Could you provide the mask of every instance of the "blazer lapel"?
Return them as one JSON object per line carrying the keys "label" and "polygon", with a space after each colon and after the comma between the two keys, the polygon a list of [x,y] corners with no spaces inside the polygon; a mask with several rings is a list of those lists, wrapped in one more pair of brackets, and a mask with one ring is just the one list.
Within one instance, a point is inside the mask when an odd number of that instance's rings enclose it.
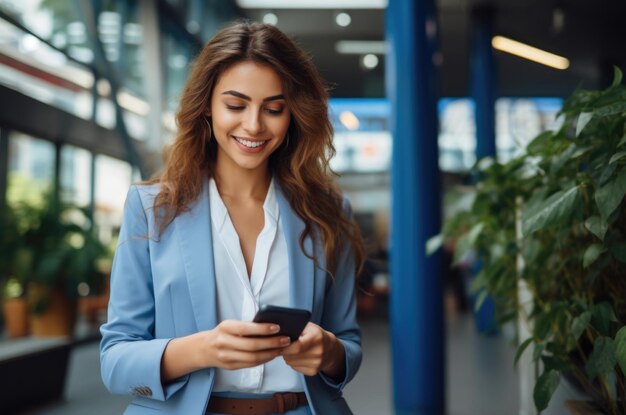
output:
{"label": "blazer lapel", "polygon": [[202,192],[197,200],[190,210],[181,214],[174,219],[177,234],[189,287],[192,304],[198,329],[200,331],[214,328],[217,324],[217,309],[216,296],[215,273],[212,240],[212,230],[210,216],[208,194],[208,180],[204,180]]}
{"label": "blazer lapel", "polygon": [[[289,300],[291,307],[304,309],[312,311],[314,284],[314,262],[309,258],[305,256],[300,247],[299,239],[301,234],[305,227],[304,223],[293,211],[276,180],[276,190],[280,213],[281,222],[283,228],[287,246],[289,265]],[[309,236],[305,240],[304,246],[307,253],[313,253],[312,241]]]}

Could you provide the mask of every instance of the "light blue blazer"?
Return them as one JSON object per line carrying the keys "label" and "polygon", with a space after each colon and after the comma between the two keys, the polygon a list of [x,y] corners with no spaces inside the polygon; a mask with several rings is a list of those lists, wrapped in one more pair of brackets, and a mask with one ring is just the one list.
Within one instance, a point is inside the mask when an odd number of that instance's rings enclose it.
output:
{"label": "light blue blazer", "polygon": [[[102,378],[109,391],[116,394],[129,394],[136,397],[125,411],[125,415],[162,413],[188,415],[203,415],[214,383],[215,370],[211,368],[196,371],[165,385],[160,382],[160,363],[165,347],[171,339],[214,328],[218,323],[216,312],[216,291],[207,181],[205,181],[202,193],[188,211],[179,215],[158,239],[152,207],[154,198],[159,190],[158,185],[131,187],[127,197],[123,220],[111,275],[111,295],[108,311],[108,322],[101,327],[102,339],[100,349]],[[298,241],[305,224],[293,211],[278,185],[277,198],[288,248],[290,285],[289,300],[291,306],[312,311],[312,322],[334,333],[344,344],[346,359],[346,377],[338,384],[320,374],[311,377],[300,375],[313,413],[320,415],[347,414],[351,412],[342,396],[342,389],[354,376],[361,363],[360,331],[355,318],[355,271],[351,250],[345,246],[333,279],[302,252]],[[305,244],[307,252],[311,252],[313,241],[307,237]],[[314,252],[318,255],[323,252],[321,245],[315,243]],[[323,253],[319,264],[324,266]]]}

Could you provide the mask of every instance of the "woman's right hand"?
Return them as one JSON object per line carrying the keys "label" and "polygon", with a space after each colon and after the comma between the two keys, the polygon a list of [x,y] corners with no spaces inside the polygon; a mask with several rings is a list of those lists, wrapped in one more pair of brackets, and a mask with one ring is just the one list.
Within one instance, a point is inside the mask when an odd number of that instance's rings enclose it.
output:
{"label": "woman's right hand", "polygon": [[279,328],[276,324],[248,322],[233,320],[224,320],[215,329],[199,333],[201,341],[199,350],[198,350],[202,367],[217,367],[230,370],[253,367],[268,362],[280,355],[281,351],[291,343],[288,336],[277,336]]}
{"label": "woman's right hand", "polygon": [[281,351],[291,343],[288,336],[277,336],[279,329],[277,325],[269,323],[260,323],[231,320],[225,320],[213,329],[197,333],[184,337],[172,339],[167,345],[163,354],[161,362],[161,379],[164,383],[199,369],[217,367],[230,370],[253,367],[267,362],[280,355]]}

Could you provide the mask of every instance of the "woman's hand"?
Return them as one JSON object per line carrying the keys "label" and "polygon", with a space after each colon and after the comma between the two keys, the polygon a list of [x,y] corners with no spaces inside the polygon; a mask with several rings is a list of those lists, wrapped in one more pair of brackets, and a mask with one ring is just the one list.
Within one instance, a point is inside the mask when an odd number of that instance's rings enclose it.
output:
{"label": "woman's hand", "polygon": [[161,378],[164,383],[199,369],[210,367],[217,367],[230,370],[253,367],[268,362],[280,355],[282,350],[290,344],[289,336],[276,336],[280,328],[276,325],[269,323],[259,323],[230,320],[225,320],[213,329],[193,334],[189,336],[173,339],[167,345],[161,360]]}
{"label": "woman's hand", "polygon": [[286,363],[295,370],[308,376],[313,376],[321,372],[335,380],[341,380],[345,375],[345,352],[342,344],[333,333],[325,330],[313,323],[309,322],[298,339],[289,346],[282,350],[282,355]]}
{"label": "woman's hand", "polygon": [[290,337],[274,335],[280,330],[277,325],[269,323],[259,323],[230,320],[224,320],[216,328],[205,333],[200,352],[205,358],[204,367],[217,367],[230,370],[253,367],[270,361],[279,355],[284,348],[290,344]]}

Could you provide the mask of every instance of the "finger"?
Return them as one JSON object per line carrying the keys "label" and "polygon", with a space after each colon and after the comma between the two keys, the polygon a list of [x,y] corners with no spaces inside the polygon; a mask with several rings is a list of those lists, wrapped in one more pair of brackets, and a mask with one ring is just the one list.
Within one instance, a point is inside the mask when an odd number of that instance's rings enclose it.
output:
{"label": "finger", "polygon": [[322,340],[323,336],[323,329],[313,323],[309,322],[301,334],[298,340],[302,343],[305,344],[315,343]]}
{"label": "finger", "polygon": [[309,376],[313,376],[319,373],[319,369],[320,368],[301,365],[294,365],[296,366],[291,366],[292,369],[305,375]]}
{"label": "finger", "polygon": [[275,350],[255,352],[246,352],[235,350],[218,351],[218,359],[221,363],[221,367],[228,369],[248,368],[264,364],[278,356],[278,352]]}
{"label": "finger", "polygon": [[308,357],[301,358],[303,357],[287,357],[283,356],[285,363],[294,368],[296,367],[300,367],[319,368],[321,364],[321,361],[322,360]]}
{"label": "finger", "polygon": [[300,341],[296,341],[294,342],[293,342],[289,345],[281,350],[281,354],[284,356],[293,356],[298,355],[302,353],[302,345]]}
{"label": "finger", "polygon": [[224,330],[230,334],[238,336],[268,336],[273,335],[279,332],[280,328],[278,325],[271,323],[261,323],[249,322],[234,320],[224,320],[219,326]]}
{"label": "finger", "polygon": [[290,338],[286,336],[255,337],[227,336],[229,338],[225,338],[222,346],[226,348],[231,348],[235,350],[252,352],[265,350],[278,349],[282,349],[290,345]]}
{"label": "finger", "polygon": [[301,350],[288,353],[280,352],[286,362],[290,364],[295,364],[299,362],[305,362],[313,364],[321,364],[322,360],[322,354],[318,349],[312,348],[314,349]]}

